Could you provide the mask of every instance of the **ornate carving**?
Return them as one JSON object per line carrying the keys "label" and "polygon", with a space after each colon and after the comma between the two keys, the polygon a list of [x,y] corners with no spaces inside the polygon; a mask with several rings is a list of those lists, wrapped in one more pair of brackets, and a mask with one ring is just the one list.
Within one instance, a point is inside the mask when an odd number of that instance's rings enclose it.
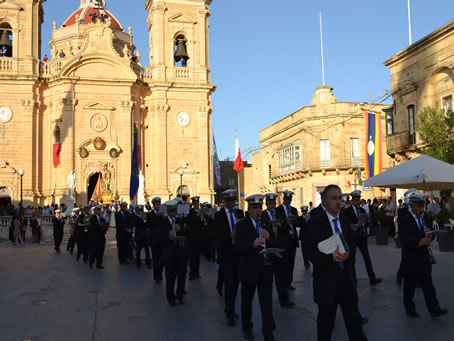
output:
{"label": "ornate carving", "polygon": [[90,123],[90,127],[96,132],[101,132],[105,130],[107,128],[108,124],[108,120],[105,115],[104,115],[100,113],[95,113],[91,118]]}

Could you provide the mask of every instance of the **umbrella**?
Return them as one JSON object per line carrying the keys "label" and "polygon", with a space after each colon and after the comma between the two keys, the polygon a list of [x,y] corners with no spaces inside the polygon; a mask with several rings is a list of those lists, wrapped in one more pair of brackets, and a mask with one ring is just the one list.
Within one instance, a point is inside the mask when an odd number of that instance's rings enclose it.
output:
{"label": "umbrella", "polygon": [[421,190],[435,190],[454,189],[454,166],[445,162],[439,160],[426,155],[422,155],[418,157],[388,170],[365,181],[363,185],[370,187],[407,188],[415,188]]}

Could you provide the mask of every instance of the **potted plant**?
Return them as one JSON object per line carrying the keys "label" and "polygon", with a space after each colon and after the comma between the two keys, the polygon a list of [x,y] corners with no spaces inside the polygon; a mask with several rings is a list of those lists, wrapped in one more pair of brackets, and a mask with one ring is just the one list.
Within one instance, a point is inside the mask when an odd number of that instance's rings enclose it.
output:
{"label": "potted plant", "polygon": [[[447,233],[442,234],[437,237],[438,239],[439,250],[442,252],[453,252],[454,250],[454,232],[452,231],[447,231]],[[436,215],[435,219],[438,223],[440,227],[444,227],[444,225],[449,223],[450,221],[450,214],[448,209],[444,208]]]}
{"label": "potted plant", "polygon": [[385,212],[381,210],[378,210],[373,213],[374,224],[376,224],[375,236],[376,240],[376,245],[387,245],[388,243],[388,228],[385,224],[386,218]]}

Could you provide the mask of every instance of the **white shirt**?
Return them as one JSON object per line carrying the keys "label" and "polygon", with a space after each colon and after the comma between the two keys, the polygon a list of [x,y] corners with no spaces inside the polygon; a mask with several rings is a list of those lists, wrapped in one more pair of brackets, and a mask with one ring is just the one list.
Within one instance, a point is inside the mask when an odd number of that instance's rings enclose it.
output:
{"label": "white shirt", "polygon": [[342,233],[342,228],[340,223],[340,219],[339,215],[336,217],[331,216],[325,209],[326,214],[328,218],[329,219],[333,234],[336,234],[335,227],[333,221],[333,220],[337,218],[337,225],[340,232]]}
{"label": "white shirt", "polygon": [[[385,209],[385,215],[390,217],[394,217],[395,213],[395,205],[392,201],[391,203],[386,205]],[[386,212],[387,210],[392,212]]]}
{"label": "white shirt", "polygon": [[368,206],[369,205],[365,204],[362,206],[360,207],[365,210],[366,214],[369,214],[370,211]]}

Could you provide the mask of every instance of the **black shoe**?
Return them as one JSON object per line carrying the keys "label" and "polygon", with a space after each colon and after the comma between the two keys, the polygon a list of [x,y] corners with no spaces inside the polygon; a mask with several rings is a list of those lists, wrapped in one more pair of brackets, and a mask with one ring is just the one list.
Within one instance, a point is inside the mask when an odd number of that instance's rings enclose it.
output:
{"label": "black shoe", "polygon": [[282,302],[280,303],[281,307],[286,308],[292,308],[296,305],[294,304],[296,303],[288,301],[286,302]]}
{"label": "black shoe", "polygon": [[156,283],[158,284],[162,282],[161,281],[160,279],[156,279],[155,282]]}
{"label": "black shoe", "polygon": [[100,265],[96,265],[96,268],[99,269],[104,269],[104,266]]}
{"label": "black shoe", "polygon": [[420,316],[420,314],[415,311],[409,311],[411,312],[407,312],[406,314],[411,317],[415,318],[419,318]]}
{"label": "black shoe", "polygon": [[362,317],[362,321],[361,319],[362,325],[368,324],[367,323],[369,322],[369,318],[367,317]]}
{"label": "black shoe", "polygon": [[90,262],[89,264],[89,268],[93,268],[93,262]]}
{"label": "black shoe", "polygon": [[[304,263],[304,265],[306,269],[310,268],[310,263]],[[273,337],[274,337],[274,336],[273,335]]]}
{"label": "black shoe", "polygon": [[295,290],[296,288],[291,285],[289,285],[288,288],[288,290]]}
{"label": "black shoe", "polygon": [[183,298],[179,298],[177,299],[179,304],[182,305],[184,305],[184,301]]}
{"label": "black shoe", "polygon": [[176,306],[176,302],[174,301],[169,301],[169,305],[172,306]]}
{"label": "black shoe", "polygon": [[246,329],[248,330],[243,330],[243,337],[246,339],[250,340],[254,339],[253,332],[252,334],[252,329]]}
{"label": "black shoe", "polygon": [[221,289],[217,289],[218,294],[219,296],[223,296],[223,290]]}
{"label": "black shoe", "polygon": [[383,282],[383,279],[381,278],[376,278],[370,281],[370,286],[372,287]]}
{"label": "black shoe", "polygon": [[183,294],[186,295],[189,293],[185,290]]}
{"label": "black shoe", "polygon": [[199,279],[203,278],[199,275],[194,276],[198,279]]}
{"label": "black shoe", "polygon": [[195,277],[191,276],[189,276],[189,280],[191,281],[195,279]]}
{"label": "black shoe", "polygon": [[79,261],[80,257],[76,257],[76,261]]}
{"label": "black shoe", "polygon": [[227,325],[231,327],[235,326],[236,324],[235,318],[233,317],[228,317],[227,320]]}
{"label": "black shoe", "polygon": [[273,334],[274,333],[270,333],[272,334],[264,335],[264,341],[276,341],[276,339]]}
{"label": "black shoe", "polygon": [[396,283],[398,286],[402,286],[402,277],[396,277]]}
{"label": "black shoe", "polygon": [[151,264],[147,264],[147,268],[149,269],[153,269],[152,268]]}
{"label": "black shoe", "polygon": [[448,310],[446,309],[441,309],[436,313],[431,314],[431,317],[434,318],[435,318],[448,314]]}

